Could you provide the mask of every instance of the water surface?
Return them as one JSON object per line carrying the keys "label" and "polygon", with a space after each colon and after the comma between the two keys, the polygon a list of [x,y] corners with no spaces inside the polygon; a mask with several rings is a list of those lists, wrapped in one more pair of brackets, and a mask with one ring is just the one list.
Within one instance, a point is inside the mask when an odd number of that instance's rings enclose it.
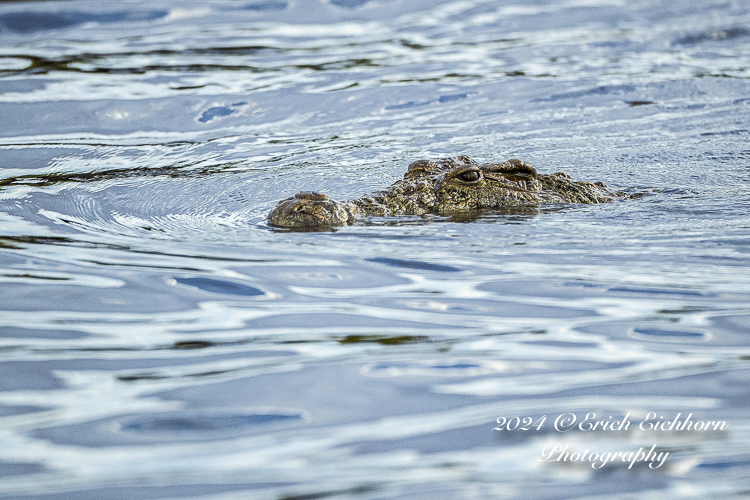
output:
{"label": "water surface", "polygon": [[[0,497],[12,499],[397,499],[742,498],[750,488],[750,427],[748,394],[750,349],[750,6],[740,1],[625,2],[606,0],[551,2],[376,0],[137,1],[114,3],[66,1],[0,3]],[[301,190],[318,190],[344,200],[390,185],[416,159],[462,155],[489,162],[521,157],[545,173],[563,171],[577,178],[648,193],[638,200],[593,206],[553,206],[485,212],[476,217],[411,217],[376,219],[324,232],[292,232],[268,227],[264,217],[278,200]],[[641,448],[670,454],[660,468],[615,461],[597,469],[589,462],[541,461],[544,449],[559,444],[574,452],[635,452]],[[591,411],[604,422],[630,416],[631,431],[557,432],[552,421],[568,412],[582,419]],[[641,431],[638,422],[676,419],[726,422],[723,431]],[[497,418],[528,417],[545,425],[526,431],[495,431]]]}

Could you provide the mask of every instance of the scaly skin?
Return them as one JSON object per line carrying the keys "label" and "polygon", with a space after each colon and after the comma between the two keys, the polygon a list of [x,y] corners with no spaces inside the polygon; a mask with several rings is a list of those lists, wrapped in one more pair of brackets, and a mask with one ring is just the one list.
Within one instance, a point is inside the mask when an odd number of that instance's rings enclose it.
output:
{"label": "scaly skin", "polygon": [[347,202],[338,202],[321,193],[301,192],[278,203],[267,217],[272,226],[296,228],[309,228],[346,225],[364,217],[433,214],[452,214],[493,208],[536,205],[546,203],[602,203],[630,197],[627,193],[610,191],[604,184],[575,181],[569,176],[561,172],[549,175],[540,174],[528,163],[515,159],[500,163],[478,164],[466,155],[437,161],[419,160],[410,164],[403,178],[386,189]]}

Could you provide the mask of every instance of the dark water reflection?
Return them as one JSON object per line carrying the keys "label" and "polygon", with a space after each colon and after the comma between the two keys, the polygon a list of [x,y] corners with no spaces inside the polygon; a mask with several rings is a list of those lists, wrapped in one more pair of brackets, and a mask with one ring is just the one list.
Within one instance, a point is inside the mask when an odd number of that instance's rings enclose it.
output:
{"label": "dark water reflection", "polygon": [[[65,2],[0,2],[0,437],[0,498],[19,499],[199,498],[212,500],[346,498],[388,499],[741,498],[750,488],[747,390],[750,322],[750,174],[746,136],[750,127],[750,8],[741,2],[551,2],[335,0],[98,3],[73,0]],[[351,226],[300,233],[269,227],[264,217],[278,200],[305,189],[347,200],[389,186],[417,159],[461,155],[489,162],[522,157],[544,173],[561,172],[647,196],[600,206],[547,206],[436,216],[367,219]],[[612,462],[598,469],[589,462],[541,461],[544,449],[559,444],[572,452],[625,453],[652,448],[671,454],[661,468]],[[627,431],[559,432],[552,426],[557,416],[592,414],[605,423],[628,415],[634,426]],[[727,423],[722,431],[642,430],[638,422],[678,417]],[[545,424],[527,430],[493,430],[499,417],[543,419]]]}

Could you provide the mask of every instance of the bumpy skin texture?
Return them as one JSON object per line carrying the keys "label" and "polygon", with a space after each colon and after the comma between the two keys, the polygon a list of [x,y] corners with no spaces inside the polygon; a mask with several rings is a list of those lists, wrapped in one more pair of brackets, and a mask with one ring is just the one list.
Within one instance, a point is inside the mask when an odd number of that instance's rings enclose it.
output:
{"label": "bumpy skin texture", "polygon": [[539,174],[531,164],[515,159],[500,163],[478,164],[466,155],[437,161],[419,160],[410,164],[403,178],[386,189],[347,202],[338,202],[321,193],[302,192],[281,201],[267,217],[272,226],[296,228],[307,228],[346,225],[362,217],[433,214],[452,214],[492,208],[535,205],[546,203],[602,203],[629,197],[626,193],[609,191],[604,184],[575,181],[569,176],[561,172],[549,175]]}

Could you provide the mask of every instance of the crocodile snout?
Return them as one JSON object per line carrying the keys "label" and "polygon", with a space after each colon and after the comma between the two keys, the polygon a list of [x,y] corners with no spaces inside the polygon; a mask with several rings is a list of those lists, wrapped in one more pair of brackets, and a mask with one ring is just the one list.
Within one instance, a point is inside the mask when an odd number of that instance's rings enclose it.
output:
{"label": "crocodile snout", "polygon": [[272,210],[267,219],[271,225],[281,227],[303,227],[337,225],[343,224],[348,221],[348,214],[341,203],[331,199],[328,195],[321,193],[308,191],[299,193],[278,203],[276,207]]}

